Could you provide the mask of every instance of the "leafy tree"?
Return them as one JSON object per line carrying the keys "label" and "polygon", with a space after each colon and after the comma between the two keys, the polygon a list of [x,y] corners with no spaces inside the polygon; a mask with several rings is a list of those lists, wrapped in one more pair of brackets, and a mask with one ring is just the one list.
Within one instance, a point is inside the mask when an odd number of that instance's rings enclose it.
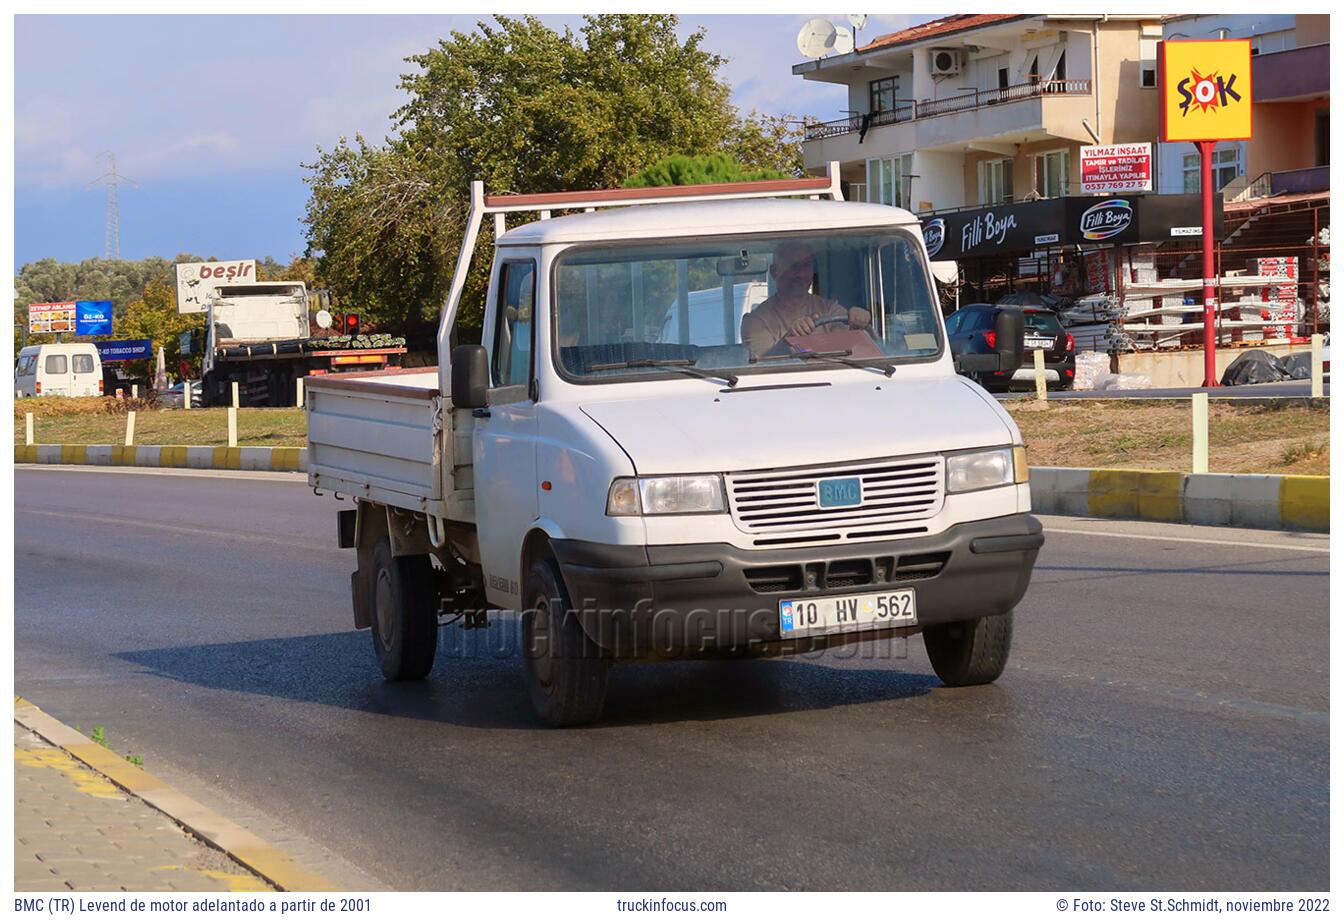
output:
{"label": "leafy tree", "polygon": [[624,186],[630,188],[718,183],[777,178],[789,178],[791,174],[775,169],[745,169],[742,164],[725,153],[715,153],[707,156],[691,156],[675,155],[662,159],[626,180]]}
{"label": "leafy tree", "polygon": [[[141,297],[132,302],[118,322],[118,338],[149,339],[153,342],[156,359],[159,346],[164,348],[166,365],[170,372],[176,374],[180,358],[179,335],[201,326],[201,317],[195,314],[182,315],[177,312],[175,280],[170,276],[157,276],[148,282]],[[133,373],[151,375],[155,362],[128,362],[133,368]],[[199,372],[200,356],[189,358],[193,373]]]}
{"label": "leafy tree", "polygon": [[[408,101],[393,115],[398,134],[379,145],[343,139],[307,166],[310,197],[306,214],[308,251],[340,304],[415,338],[414,326],[430,329],[446,295],[465,224],[470,181],[481,180],[492,193],[616,187],[652,164],[672,155],[703,155],[721,150],[752,169],[801,170],[787,124],[754,114],[743,119],[729,101],[730,88],[717,77],[724,60],[703,48],[703,29],[684,40],[677,37],[675,15],[587,15],[580,30],[553,31],[533,16],[482,22],[474,33],[453,32],[428,51],[408,59],[417,69],[401,78]],[[475,258],[462,301],[460,324],[480,326],[488,266]]]}

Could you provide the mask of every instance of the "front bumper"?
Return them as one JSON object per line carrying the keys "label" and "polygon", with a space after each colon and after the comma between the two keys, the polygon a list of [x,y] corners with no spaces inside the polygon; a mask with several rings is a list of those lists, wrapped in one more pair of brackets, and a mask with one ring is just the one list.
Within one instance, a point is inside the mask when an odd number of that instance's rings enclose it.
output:
{"label": "front bumper", "polygon": [[572,601],[589,636],[604,649],[621,657],[682,656],[793,652],[913,630],[909,628],[782,640],[779,627],[779,600],[842,595],[909,587],[915,589],[920,626],[1008,613],[1024,595],[1043,536],[1040,522],[1027,513],[956,525],[929,537],[804,548],[749,550],[722,543],[639,546],[620,546],[573,540],[552,541]]}

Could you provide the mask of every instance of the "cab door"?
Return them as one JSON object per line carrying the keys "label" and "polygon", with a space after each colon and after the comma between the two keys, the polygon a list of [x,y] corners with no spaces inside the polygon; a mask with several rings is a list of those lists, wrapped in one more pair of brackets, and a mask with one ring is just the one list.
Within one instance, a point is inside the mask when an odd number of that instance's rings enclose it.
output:
{"label": "cab door", "polygon": [[475,411],[473,442],[474,483],[477,532],[488,600],[503,607],[517,609],[520,605],[520,561],[523,538],[538,516],[537,451],[538,426],[534,359],[537,298],[537,257],[521,256],[502,260],[497,267],[485,324],[491,376],[487,409]]}

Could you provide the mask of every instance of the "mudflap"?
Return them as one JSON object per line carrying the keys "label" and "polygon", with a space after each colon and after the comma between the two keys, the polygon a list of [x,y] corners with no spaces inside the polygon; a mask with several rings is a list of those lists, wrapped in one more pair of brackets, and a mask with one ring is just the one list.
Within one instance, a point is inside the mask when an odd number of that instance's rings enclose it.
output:
{"label": "mudflap", "polygon": [[371,624],[370,593],[365,574],[362,570],[358,569],[351,574],[352,607],[355,628],[360,630],[370,628]]}

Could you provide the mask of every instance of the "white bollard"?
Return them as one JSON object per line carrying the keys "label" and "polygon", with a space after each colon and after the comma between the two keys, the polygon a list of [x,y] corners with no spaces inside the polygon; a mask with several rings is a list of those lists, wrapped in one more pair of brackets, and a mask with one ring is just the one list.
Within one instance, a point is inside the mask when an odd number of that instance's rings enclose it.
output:
{"label": "white bollard", "polygon": [[135,422],[136,412],[132,410],[127,412],[127,420],[124,443],[125,446],[131,446],[134,442]]}
{"label": "white bollard", "polygon": [[1323,366],[1323,349],[1324,336],[1318,333],[1311,336],[1311,398],[1323,398],[1324,371]]}
{"label": "white bollard", "polygon": [[188,409],[192,408],[192,387],[190,378],[184,378],[183,383],[183,408]]}
{"label": "white bollard", "polygon": [[236,406],[232,406],[228,408],[228,447],[237,447],[237,414],[238,410]]}
{"label": "white bollard", "polygon": [[1194,393],[1192,397],[1192,473],[1207,473],[1209,453],[1208,422],[1208,393]]}
{"label": "white bollard", "polygon": [[239,385],[237,381],[233,381],[231,385],[232,389],[232,407],[236,409],[240,406],[239,399]]}
{"label": "white bollard", "polygon": [[299,409],[304,407],[304,378],[300,377],[295,380],[296,386],[296,405]]}
{"label": "white bollard", "polygon": [[25,414],[25,445],[31,445],[34,443],[34,415],[30,412]]}
{"label": "white bollard", "polygon": [[1035,375],[1037,400],[1044,401],[1047,399],[1047,387],[1045,375],[1044,360],[1044,351],[1036,348],[1033,352],[1033,359]]}
{"label": "white bollard", "polygon": [[132,384],[131,390],[132,398],[134,399],[138,399],[138,384]]}

